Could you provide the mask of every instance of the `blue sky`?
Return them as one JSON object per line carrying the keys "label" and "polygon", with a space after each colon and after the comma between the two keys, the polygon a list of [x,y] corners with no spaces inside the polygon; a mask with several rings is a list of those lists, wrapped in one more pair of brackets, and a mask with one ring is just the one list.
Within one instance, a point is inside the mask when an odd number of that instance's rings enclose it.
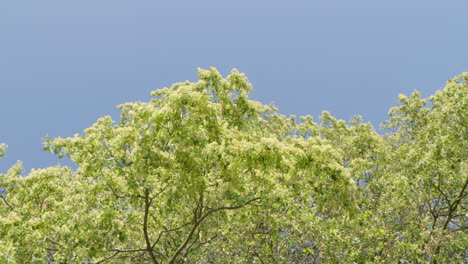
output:
{"label": "blue sky", "polygon": [[214,66],[224,75],[235,67],[246,74],[254,86],[253,99],[266,103],[274,102],[283,114],[316,115],[327,109],[336,117],[347,120],[358,113],[375,126],[386,119],[389,108],[394,105],[398,94],[419,90],[426,96],[443,87],[446,80],[468,69],[468,0],[386,1],[365,0],[293,1],[205,1],[107,0],[45,1],[0,1],[0,141],[9,144],[8,157],[0,162],[0,173],[20,159],[27,169],[68,163],[42,151],[42,137],[67,137],[80,132],[105,115],[119,116],[115,106],[128,101],[150,100],[149,92],[184,80],[197,81],[196,68]]}

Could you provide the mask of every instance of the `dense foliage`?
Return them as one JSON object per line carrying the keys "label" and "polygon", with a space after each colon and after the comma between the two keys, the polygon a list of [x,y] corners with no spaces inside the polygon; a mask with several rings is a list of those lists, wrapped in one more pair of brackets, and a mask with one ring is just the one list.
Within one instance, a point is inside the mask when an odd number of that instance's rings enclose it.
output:
{"label": "dense foliage", "polygon": [[[458,263],[467,261],[468,235],[467,112],[468,72],[449,80],[446,87],[428,99],[422,99],[418,91],[407,97],[400,94],[399,105],[389,110],[390,119],[383,124],[388,134],[381,135],[359,117],[347,122],[336,119],[325,111],[316,123],[310,115],[298,118],[281,116],[275,108],[247,99],[252,88],[245,76],[234,69],[225,79],[214,68],[199,71],[199,82],[185,82],[152,92],[153,99],[148,102],[128,103],[118,106],[122,113],[119,121],[104,116],[82,134],[67,138],[48,139],[45,143],[46,150],[69,158],[77,164],[77,169],[58,167],[34,170],[25,176],[20,162],[4,174],[0,174],[0,263],[314,263]],[[0,144],[0,157],[4,155],[6,146]]]}

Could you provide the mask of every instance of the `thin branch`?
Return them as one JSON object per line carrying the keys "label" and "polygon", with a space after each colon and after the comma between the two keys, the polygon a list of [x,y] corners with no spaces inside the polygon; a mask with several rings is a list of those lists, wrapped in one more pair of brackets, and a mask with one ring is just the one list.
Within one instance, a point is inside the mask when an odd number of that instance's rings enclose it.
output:
{"label": "thin branch", "polygon": [[194,224],[191,230],[184,241],[179,247],[173,254],[167,263],[169,264],[173,264],[178,256],[187,245],[192,238],[196,230],[203,220],[207,215],[204,216],[200,218],[203,208],[203,201],[204,197],[202,192],[200,195],[199,201],[198,201],[195,209],[194,210]]}
{"label": "thin branch", "polygon": [[257,251],[256,253],[255,251],[254,256],[258,258],[258,259],[262,264],[266,264],[265,263]]}
{"label": "thin branch", "polygon": [[[201,246],[209,243],[218,237],[218,234],[215,235],[207,240],[199,243],[198,244],[195,248],[194,246],[194,249],[197,249],[201,247]],[[187,255],[194,243],[192,243],[192,244],[187,250],[186,256]]]}
{"label": "thin branch", "polygon": [[8,207],[12,210],[14,210],[12,206],[11,206],[3,195],[0,195],[2,199]]}
{"label": "thin branch", "polygon": [[448,216],[445,223],[444,224],[443,229],[445,230],[452,219],[453,218],[453,214],[456,210],[461,201],[465,195],[465,191],[467,190],[468,184],[468,176],[465,181],[464,185],[461,190],[459,194],[457,199],[451,204],[449,206],[449,211]]}
{"label": "thin branch", "polygon": [[176,184],[168,184],[164,187],[150,199],[151,201],[166,190],[168,189],[166,188],[168,188],[175,185]]}
{"label": "thin branch", "polygon": [[106,261],[115,257],[116,256],[121,252],[117,251],[114,253],[114,254],[95,263],[96,264],[104,263]]}
{"label": "thin branch", "polygon": [[197,234],[195,237],[195,238],[192,242],[187,248],[185,252],[184,257],[187,257],[188,255],[188,254],[193,246],[198,240],[200,237],[200,229],[198,229]]}
{"label": "thin branch", "polygon": [[445,200],[448,204],[450,200],[447,194],[445,193],[444,192],[441,188],[439,184],[433,184],[433,185],[437,190],[445,199]]}
{"label": "thin branch", "polygon": [[153,243],[152,247],[154,250],[154,248],[159,241],[163,233],[164,232],[160,232],[155,242]]}
{"label": "thin branch", "polygon": [[109,251],[120,253],[138,252],[147,251],[147,249],[110,249]]}
{"label": "thin branch", "polygon": [[166,233],[168,234],[172,241],[172,243],[175,247],[177,242],[176,241],[176,240],[172,235],[168,229],[164,226],[162,227],[164,228]]}
{"label": "thin branch", "polygon": [[194,222],[192,221],[190,222],[188,222],[180,226],[175,228],[169,229],[165,226],[163,226],[164,229],[166,230],[162,232],[169,232],[176,231]]}
{"label": "thin branch", "polygon": [[252,202],[261,199],[258,197],[250,200],[242,204],[235,206],[224,206],[209,210],[209,211],[202,215],[202,211],[204,207],[206,208],[208,207],[203,206],[203,193],[201,193],[199,201],[196,208],[194,210],[194,219],[195,223],[185,240],[174,253],[170,259],[167,263],[172,264],[175,262],[176,258],[182,251],[187,245],[192,238],[196,230],[200,225],[206,217],[213,213],[224,210],[233,210],[241,208],[252,203]]}
{"label": "thin branch", "polygon": [[117,194],[117,193],[112,186],[108,183],[106,183],[107,185],[110,189],[113,194],[116,198],[124,199],[126,197]]}
{"label": "thin branch", "polygon": [[151,204],[150,200],[149,199],[149,192],[147,189],[145,192],[145,211],[144,216],[143,231],[146,244],[146,249],[149,253],[153,263],[155,264],[159,264],[154,253],[150,240],[148,232],[148,220],[149,208]]}
{"label": "thin branch", "polygon": [[235,206],[225,206],[213,209],[212,209],[206,214],[210,214],[218,211],[225,210],[232,210],[239,209],[247,205],[251,205],[252,202],[261,199],[258,197],[256,198],[254,198],[242,204]]}
{"label": "thin branch", "polygon": [[53,240],[49,238],[46,239],[53,244],[57,245],[62,246],[62,244]]}
{"label": "thin branch", "polygon": [[[467,177],[463,186],[459,193],[458,197],[453,203],[449,204],[448,215],[442,229],[446,230],[449,224],[452,220],[454,217],[453,215],[457,209],[458,206],[465,195],[465,191],[467,190],[468,184],[468,177]],[[435,252],[435,257],[439,254],[441,249],[441,245],[440,244],[436,247]],[[436,264],[439,262],[435,258],[432,260],[432,264]]]}

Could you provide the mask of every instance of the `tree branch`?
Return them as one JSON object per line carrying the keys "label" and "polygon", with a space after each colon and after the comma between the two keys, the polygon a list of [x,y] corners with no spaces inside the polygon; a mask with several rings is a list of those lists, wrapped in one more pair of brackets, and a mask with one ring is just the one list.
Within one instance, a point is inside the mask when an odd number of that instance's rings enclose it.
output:
{"label": "tree branch", "polygon": [[448,226],[453,217],[453,214],[456,210],[461,201],[465,195],[465,191],[467,190],[468,184],[468,176],[465,181],[464,185],[461,190],[457,198],[453,203],[449,205],[449,209],[448,216],[444,224],[443,229],[445,230]]}
{"label": "tree branch", "polygon": [[98,264],[103,263],[106,261],[113,258],[119,254],[121,252],[117,251],[114,253],[114,254],[99,261],[94,264]]}
{"label": "tree branch", "polygon": [[217,208],[212,209],[206,214],[210,214],[218,211],[225,210],[232,210],[239,209],[247,205],[249,205],[253,202],[260,199],[260,197],[256,197],[258,198],[254,198],[242,204],[235,206],[225,206]]}
{"label": "tree branch", "polygon": [[196,230],[200,225],[206,217],[213,213],[224,210],[233,210],[238,209],[250,204],[255,201],[260,199],[260,197],[254,198],[242,204],[235,206],[224,206],[213,209],[209,209],[209,211],[202,215],[203,205],[203,193],[201,193],[199,201],[196,208],[194,210],[194,225],[184,241],[174,253],[168,262],[168,264],[173,264],[178,256],[187,245],[192,238]]}
{"label": "tree branch", "polygon": [[110,249],[109,251],[121,253],[137,252],[147,251],[146,247],[145,249]]}
{"label": "tree branch", "polygon": [[194,210],[194,224],[191,230],[184,241],[179,247],[173,254],[170,259],[169,258],[168,264],[173,264],[178,256],[187,245],[192,238],[196,230],[203,220],[207,215],[204,216],[200,218],[203,208],[203,201],[204,199],[203,192],[201,192],[199,200],[195,209]]}
{"label": "tree branch", "polygon": [[144,237],[146,244],[146,249],[148,252],[154,264],[159,264],[153,251],[148,232],[148,220],[149,208],[151,204],[151,202],[149,198],[149,192],[146,188],[145,193],[145,209],[144,218],[143,229]]}
{"label": "tree branch", "polygon": [[4,194],[0,195],[2,199],[8,207],[12,210],[14,210],[12,206],[11,206],[3,195]]}

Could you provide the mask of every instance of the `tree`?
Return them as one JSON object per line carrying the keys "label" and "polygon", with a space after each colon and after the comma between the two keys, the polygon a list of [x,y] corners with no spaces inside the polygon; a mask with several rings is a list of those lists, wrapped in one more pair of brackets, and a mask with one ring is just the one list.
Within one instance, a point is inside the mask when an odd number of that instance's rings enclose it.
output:
{"label": "tree", "polygon": [[[378,134],[370,124],[357,117],[347,123],[324,112],[317,123],[309,116],[298,118],[281,116],[275,107],[247,99],[252,88],[245,76],[234,69],[225,79],[213,68],[199,71],[200,80],[195,83],[185,82],[152,92],[153,99],[147,103],[137,102],[120,105],[121,117],[117,122],[108,117],[101,118],[82,135],[66,138],[47,139],[45,149],[61,156],[67,156],[79,166],[75,172],[64,166],[33,171],[24,177],[20,162],[0,177],[2,204],[0,208],[0,262],[5,263],[203,263],[435,263],[460,262],[466,259],[467,196],[466,151],[466,100],[468,77],[466,73],[448,82],[447,87],[430,98],[430,105],[416,93],[409,97],[400,96],[400,105],[390,111],[390,120],[384,125],[390,132],[383,136]],[[5,147],[0,145],[0,156],[4,155]]]}

